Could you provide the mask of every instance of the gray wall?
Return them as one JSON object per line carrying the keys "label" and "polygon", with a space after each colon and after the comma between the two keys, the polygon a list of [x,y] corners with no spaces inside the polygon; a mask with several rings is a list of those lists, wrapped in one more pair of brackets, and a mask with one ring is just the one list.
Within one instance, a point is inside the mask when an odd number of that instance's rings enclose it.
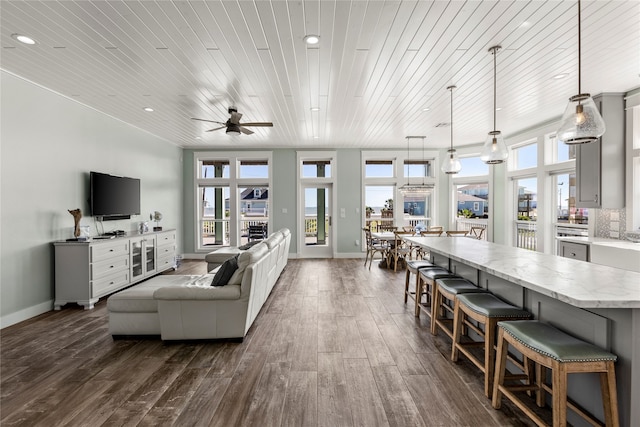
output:
{"label": "gray wall", "polygon": [[92,234],[96,234],[97,225],[89,215],[88,196],[89,171],[97,171],[141,179],[141,215],[126,221],[104,222],[105,229],[135,230],[137,222],[149,219],[149,213],[155,210],[162,211],[164,218],[161,224],[165,229],[179,227],[183,224],[182,175],[182,149],[165,141],[62,96],[3,71],[0,75],[2,123],[0,137],[1,164],[0,185],[1,190],[0,253],[1,257],[0,308],[0,325],[4,327],[52,309],[54,286],[53,241],[72,237],[73,218],[66,210],[81,208],[84,216],[80,224],[90,226]]}

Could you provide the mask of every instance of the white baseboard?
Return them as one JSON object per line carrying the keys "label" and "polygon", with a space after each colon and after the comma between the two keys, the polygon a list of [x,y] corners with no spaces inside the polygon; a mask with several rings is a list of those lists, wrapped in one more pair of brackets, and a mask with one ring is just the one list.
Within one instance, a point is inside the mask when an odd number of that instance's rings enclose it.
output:
{"label": "white baseboard", "polygon": [[4,328],[29,319],[31,318],[50,311],[53,310],[53,300],[48,301],[31,307],[26,308],[10,314],[0,317],[0,328]]}

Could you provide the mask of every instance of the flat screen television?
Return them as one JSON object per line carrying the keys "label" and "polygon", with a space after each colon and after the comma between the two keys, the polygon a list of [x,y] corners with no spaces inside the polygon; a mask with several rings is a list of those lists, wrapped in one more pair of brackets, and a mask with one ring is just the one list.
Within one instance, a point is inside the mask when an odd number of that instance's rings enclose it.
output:
{"label": "flat screen television", "polygon": [[91,171],[90,174],[90,202],[91,214],[94,216],[101,216],[105,220],[127,219],[134,215],[140,215],[140,180],[135,178],[123,177]]}

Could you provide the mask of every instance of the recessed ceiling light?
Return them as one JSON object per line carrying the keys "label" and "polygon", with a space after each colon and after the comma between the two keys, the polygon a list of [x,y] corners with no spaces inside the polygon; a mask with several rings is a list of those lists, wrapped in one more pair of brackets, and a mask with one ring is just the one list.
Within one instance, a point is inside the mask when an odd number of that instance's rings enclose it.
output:
{"label": "recessed ceiling light", "polygon": [[306,44],[309,45],[315,45],[319,43],[320,37],[317,35],[313,35],[309,34],[311,35],[305,35],[303,39]]}
{"label": "recessed ceiling light", "polygon": [[314,112],[320,111],[320,108],[318,107],[311,107],[310,110]]}
{"label": "recessed ceiling light", "polygon": [[154,110],[153,108],[149,107],[144,107],[144,109],[143,107],[144,111],[149,112],[153,112]]}
{"label": "recessed ceiling light", "polygon": [[430,111],[430,108],[423,108],[422,111],[425,112]]}
{"label": "recessed ceiling light", "polygon": [[502,107],[496,107],[496,111],[501,111],[502,109]]}
{"label": "recessed ceiling light", "polygon": [[319,136],[313,136],[313,139],[319,139]]}
{"label": "recessed ceiling light", "polygon": [[32,45],[36,44],[35,40],[27,36],[19,34],[15,33],[17,34],[12,34],[11,37],[20,42],[25,44]]}
{"label": "recessed ceiling light", "polygon": [[568,76],[570,74],[566,73],[560,73],[562,74],[558,74],[553,77],[555,79],[562,79]]}
{"label": "recessed ceiling light", "polygon": [[195,138],[196,140],[200,140],[203,139],[199,136],[196,136]]}

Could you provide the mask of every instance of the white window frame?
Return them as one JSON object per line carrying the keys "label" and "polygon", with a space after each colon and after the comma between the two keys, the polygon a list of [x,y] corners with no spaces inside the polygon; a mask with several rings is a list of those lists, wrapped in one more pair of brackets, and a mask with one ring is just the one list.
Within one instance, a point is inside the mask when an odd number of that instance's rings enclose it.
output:
{"label": "white window frame", "polygon": [[[457,192],[458,186],[463,185],[487,184],[489,195],[487,202],[489,207],[489,217],[485,234],[487,241],[493,241],[493,221],[495,213],[494,204],[493,168],[490,165],[487,175],[459,176],[450,174],[450,182],[451,184],[448,192],[450,201],[449,212],[450,212],[449,219],[451,229],[455,229],[458,209]],[[480,157],[480,151],[471,151],[465,152],[464,147],[457,151],[464,153],[459,158]]]}
{"label": "white window frame", "polygon": [[[240,217],[240,204],[238,193],[238,188],[255,187],[265,187],[269,189],[271,199],[273,195],[272,151],[251,151],[243,152],[207,151],[194,153],[194,188],[196,208],[194,214],[194,236],[196,236],[196,253],[202,253],[210,251],[211,247],[203,247],[200,224],[199,193],[200,187],[206,186],[229,187],[229,241],[231,246],[238,246],[241,238],[238,221]],[[229,162],[229,178],[205,178],[201,177],[200,161],[225,160]],[[239,178],[240,162],[244,160],[254,160],[267,161],[268,173],[268,178]],[[268,210],[269,225],[271,225],[273,203],[268,203]]]}

